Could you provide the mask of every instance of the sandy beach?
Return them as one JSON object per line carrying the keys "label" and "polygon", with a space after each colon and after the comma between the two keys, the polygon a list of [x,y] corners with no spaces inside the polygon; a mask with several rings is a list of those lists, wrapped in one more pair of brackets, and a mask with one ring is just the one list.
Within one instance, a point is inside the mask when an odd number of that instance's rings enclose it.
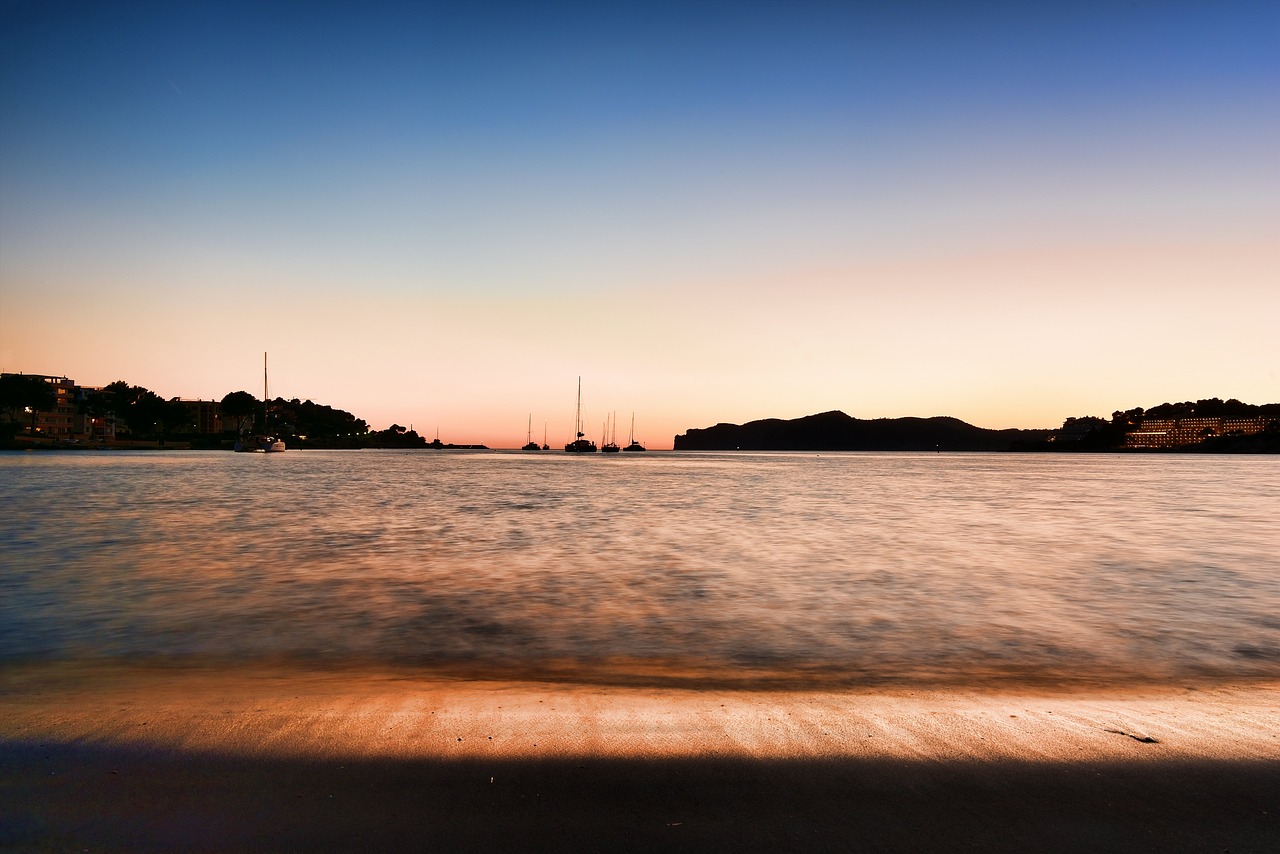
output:
{"label": "sandy beach", "polygon": [[1132,691],[1029,688],[811,691],[717,691],[466,680],[367,670],[151,669],[62,665],[8,667],[1,678],[0,845],[13,850],[475,850],[497,846],[527,849],[954,850],[1275,850],[1280,834],[1280,684],[1231,684]]}

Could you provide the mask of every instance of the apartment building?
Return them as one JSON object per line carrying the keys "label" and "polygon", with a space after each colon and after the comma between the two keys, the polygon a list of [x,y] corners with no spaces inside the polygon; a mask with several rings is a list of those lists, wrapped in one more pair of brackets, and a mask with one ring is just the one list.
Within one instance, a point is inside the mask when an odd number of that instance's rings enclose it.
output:
{"label": "apartment building", "polygon": [[182,399],[183,403],[187,404],[193,415],[193,422],[197,432],[201,434],[220,434],[224,428],[221,416],[220,402],[216,400],[191,399]]}
{"label": "apartment building", "polygon": [[79,434],[80,419],[77,403],[79,389],[73,381],[66,377],[34,374],[19,374],[29,379],[36,379],[47,383],[55,394],[55,403],[52,408],[34,413],[34,419],[29,416],[23,419],[22,427],[30,429],[33,419],[36,434],[59,439],[71,439]]}
{"label": "apartment building", "polygon": [[1216,436],[1233,435],[1250,435],[1263,432],[1274,419],[1265,417],[1239,418],[1204,417],[1191,417],[1178,419],[1142,419],[1137,429],[1126,434],[1125,447],[1139,449],[1166,449],[1196,443]]}

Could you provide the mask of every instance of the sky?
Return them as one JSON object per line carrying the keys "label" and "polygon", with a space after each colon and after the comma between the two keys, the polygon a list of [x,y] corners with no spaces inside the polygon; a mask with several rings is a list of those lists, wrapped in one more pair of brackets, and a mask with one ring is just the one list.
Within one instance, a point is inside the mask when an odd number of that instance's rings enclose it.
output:
{"label": "sky", "polygon": [[260,396],[262,352],[270,352],[271,394],[348,409],[380,430],[394,422],[448,442],[520,446],[528,428],[557,446],[571,439],[579,376],[588,435],[597,439],[607,416],[655,450],[688,428],[839,410],[860,418],[949,415],[989,428],[1058,426],[1064,418],[1208,397],[1280,402],[1280,3],[1231,0],[1092,2],[418,2],[0,2],[0,370],[65,375],[86,386],[123,379],[167,397],[218,398],[240,388]]}

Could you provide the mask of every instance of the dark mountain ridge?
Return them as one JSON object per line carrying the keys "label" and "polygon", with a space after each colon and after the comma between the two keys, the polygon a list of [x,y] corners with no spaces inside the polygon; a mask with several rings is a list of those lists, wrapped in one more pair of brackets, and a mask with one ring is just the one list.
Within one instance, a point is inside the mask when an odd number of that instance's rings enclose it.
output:
{"label": "dark mountain ridge", "polygon": [[1019,443],[1043,441],[1052,430],[993,430],[977,427],[952,417],[857,419],[837,410],[793,419],[763,419],[740,425],[722,423],[706,428],[695,428],[674,437],[674,450],[861,451],[1004,451]]}

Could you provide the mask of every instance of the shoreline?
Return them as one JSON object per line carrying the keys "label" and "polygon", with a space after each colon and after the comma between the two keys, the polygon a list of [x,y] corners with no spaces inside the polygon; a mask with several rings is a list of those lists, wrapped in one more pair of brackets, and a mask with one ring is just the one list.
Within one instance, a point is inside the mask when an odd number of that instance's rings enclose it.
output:
{"label": "shoreline", "polygon": [[[823,449],[807,451],[785,450],[700,449],[696,450],[646,449],[649,453],[726,454],[792,454],[796,455],[849,454],[912,454],[953,455],[966,454],[1087,456],[1092,455],[1153,456],[1268,456],[1280,454],[1280,444],[1259,449],[1237,450],[1206,450],[1197,446],[1169,449],[1118,449],[1064,450],[1024,449],[990,450],[837,450]],[[231,453],[233,448],[190,447],[190,443],[178,442],[166,445],[142,442],[135,445],[98,445],[76,444],[41,446],[37,445],[0,445],[0,452],[48,453],[94,451],[190,451],[216,453]],[[503,453],[521,453],[521,448],[492,448],[470,445],[447,445],[440,448],[379,446],[355,447],[289,447],[291,452],[334,451],[480,451]],[[564,455],[564,451],[549,450],[536,452],[545,456]]]}
{"label": "shoreline", "polygon": [[128,850],[318,850],[446,848],[472,850],[500,844],[536,849],[717,847],[898,850],[974,847],[989,850],[1149,850],[1153,847],[1266,850],[1280,838],[1280,682],[1225,684],[1196,689],[992,690],[721,691],[417,678],[391,673],[101,668],[91,673],[49,665],[0,670],[0,791],[12,807],[0,823],[0,845],[25,850],[76,846]]}
{"label": "shoreline", "polygon": [[182,668],[52,664],[10,665],[0,672],[0,738],[109,744],[254,755],[408,756],[430,758],[586,756],[627,758],[717,755],[751,758],[870,757],[1048,761],[1138,759],[1223,760],[1280,759],[1280,681],[1270,680],[1183,686],[916,686],[904,685],[807,689],[695,688],[456,678],[391,670],[310,670],[267,666]]}

